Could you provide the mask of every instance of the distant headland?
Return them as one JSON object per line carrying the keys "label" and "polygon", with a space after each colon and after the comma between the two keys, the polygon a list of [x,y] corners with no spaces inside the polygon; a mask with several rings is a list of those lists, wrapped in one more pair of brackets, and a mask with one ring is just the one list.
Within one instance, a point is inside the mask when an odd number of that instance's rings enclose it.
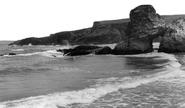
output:
{"label": "distant headland", "polygon": [[21,40],[15,41],[8,45],[30,45],[28,44],[37,45],[69,45],[67,44],[74,45],[87,45],[91,44],[95,45],[100,44],[108,44],[119,43],[115,47],[110,53],[117,54],[135,54],[153,52],[153,47],[152,42],[160,42],[160,45],[158,51],[161,52],[173,53],[178,52],[185,52],[185,18],[184,20],[185,15],[159,15],[156,11],[152,5],[140,5],[130,11],[130,18],[126,19],[113,20],[101,21],[95,21],[92,27],[73,31],[69,31],[59,32],[46,37],[38,38],[34,37],[26,38]]}

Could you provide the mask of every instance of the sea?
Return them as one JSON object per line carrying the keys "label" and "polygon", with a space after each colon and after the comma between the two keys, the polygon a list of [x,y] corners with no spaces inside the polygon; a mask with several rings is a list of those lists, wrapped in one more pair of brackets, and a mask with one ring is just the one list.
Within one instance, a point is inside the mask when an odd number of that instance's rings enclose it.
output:
{"label": "sea", "polygon": [[[65,46],[34,46],[30,45],[24,46],[7,46],[11,42],[5,41],[0,41],[0,108],[185,108],[185,53],[170,54],[164,53],[159,53],[156,51],[150,53],[133,55],[96,55],[92,54],[83,56],[79,56],[69,57],[65,56],[60,52],[55,51],[59,49],[73,48],[74,46],[67,45]],[[109,46],[113,48],[116,44],[110,44]],[[14,53],[17,55],[9,55],[9,53]],[[105,44],[100,46],[106,46]]]}

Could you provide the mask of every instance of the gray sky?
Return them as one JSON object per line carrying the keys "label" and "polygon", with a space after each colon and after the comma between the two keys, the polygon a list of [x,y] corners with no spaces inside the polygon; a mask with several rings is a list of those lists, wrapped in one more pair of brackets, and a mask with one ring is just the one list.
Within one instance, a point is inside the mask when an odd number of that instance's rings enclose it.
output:
{"label": "gray sky", "polygon": [[181,14],[185,14],[184,4],[183,0],[126,0],[0,0],[0,40],[15,40],[22,39],[28,37],[39,37],[48,36],[53,33],[64,31],[75,30],[84,28],[91,27],[94,21],[128,18],[130,10],[141,4],[149,4],[153,5],[157,12],[161,15]]}

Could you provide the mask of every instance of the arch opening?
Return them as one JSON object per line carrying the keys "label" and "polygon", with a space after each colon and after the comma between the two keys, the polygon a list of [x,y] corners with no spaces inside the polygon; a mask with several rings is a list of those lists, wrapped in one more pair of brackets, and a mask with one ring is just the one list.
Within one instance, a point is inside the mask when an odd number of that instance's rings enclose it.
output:
{"label": "arch opening", "polygon": [[158,36],[158,37],[152,40],[153,51],[155,52],[159,52],[158,51],[162,37],[160,36]]}

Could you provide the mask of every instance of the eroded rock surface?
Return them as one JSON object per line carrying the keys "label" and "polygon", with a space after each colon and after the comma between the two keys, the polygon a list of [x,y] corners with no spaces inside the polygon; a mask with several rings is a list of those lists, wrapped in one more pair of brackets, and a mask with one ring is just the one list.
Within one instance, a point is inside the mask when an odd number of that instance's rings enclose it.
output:
{"label": "eroded rock surface", "polygon": [[185,52],[185,18],[180,18],[172,22],[171,26],[170,24],[166,32],[165,31],[165,35],[162,38],[159,48],[158,52],[159,50],[159,52],[174,53],[181,52]]}
{"label": "eroded rock surface", "polygon": [[132,54],[145,53],[153,51],[152,40],[156,38],[161,35],[164,35],[165,27],[165,22],[163,18],[158,14],[157,14],[155,9],[150,5],[141,5],[131,10],[130,15],[130,20],[131,20],[128,24],[126,31],[126,39],[124,40],[115,47],[114,52],[116,54]]}

